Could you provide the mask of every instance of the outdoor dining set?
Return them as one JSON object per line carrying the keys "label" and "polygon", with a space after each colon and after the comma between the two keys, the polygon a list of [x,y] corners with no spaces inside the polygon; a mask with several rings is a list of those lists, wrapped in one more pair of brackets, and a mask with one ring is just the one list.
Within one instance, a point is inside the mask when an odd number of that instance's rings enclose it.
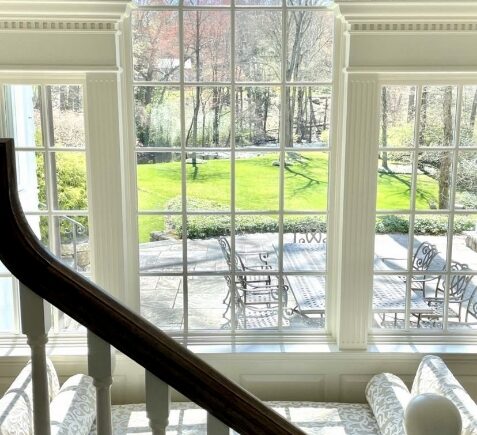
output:
{"label": "outdoor dining set", "polygon": [[[309,229],[302,233],[293,233],[293,241],[273,246],[274,252],[235,252],[234,257],[228,237],[219,237],[218,242],[231,274],[225,276],[228,288],[223,316],[226,322],[224,327],[229,327],[234,317],[237,328],[246,329],[288,327],[325,327],[326,299],[326,237],[317,229]],[[374,276],[372,308],[376,328],[403,328],[407,316],[410,327],[423,328],[442,328],[446,317],[449,328],[468,328],[477,327],[477,288],[472,281],[473,276],[467,264],[451,261],[448,271],[435,245],[425,240],[417,245],[410,259],[374,256]],[[283,274],[277,274],[275,264],[281,250],[283,254]]]}

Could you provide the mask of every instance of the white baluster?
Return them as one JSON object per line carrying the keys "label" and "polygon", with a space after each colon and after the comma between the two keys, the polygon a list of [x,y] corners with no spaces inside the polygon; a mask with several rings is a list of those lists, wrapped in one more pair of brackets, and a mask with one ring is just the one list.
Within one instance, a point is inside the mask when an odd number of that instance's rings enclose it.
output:
{"label": "white baluster", "polygon": [[222,422],[212,415],[213,414],[208,413],[207,416],[207,435],[229,435],[229,428]]}
{"label": "white baluster", "polygon": [[146,375],[145,379],[146,385],[146,409],[150,427],[153,435],[166,435],[166,429],[169,423],[170,401],[171,397],[170,388],[167,384],[162,381],[153,374],[146,370]]}
{"label": "white baluster", "polygon": [[93,382],[96,388],[96,417],[97,433],[103,435],[112,435],[111,402],[111,393],[113,362],[111,355],[111,346],[106,342],[88,330],[88,367],[89,375],[93,378]]}
{"label": "white baluster", "polygon": [[31,349],[31,354],[33,402],[33,415],[34,433],[39,434],[50,435],[49,397],[48,379],[45,346],[48,340],[47,335],[51,325],[51,309],[49,304],[20,282],[20,299],[21,321],[22,332],[27,335],[28,343]]}

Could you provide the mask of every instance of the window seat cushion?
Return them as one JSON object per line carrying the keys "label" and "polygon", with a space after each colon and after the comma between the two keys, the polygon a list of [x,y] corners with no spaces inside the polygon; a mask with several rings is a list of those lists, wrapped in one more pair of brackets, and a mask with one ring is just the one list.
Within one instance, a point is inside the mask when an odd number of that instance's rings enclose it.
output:
{"label": "window seat cushion", "polygon": [[[308,433],[315,435],[329,435],[333,434],[352,435],[380,435],[379,429],[370,407],[365,404],[331,403],[317,402],[279,401],[281,402],[264,402],[269,406]],[[168,435],[186,434],[191,435],[206,435],[207,412],[191,402],[172,402],[169,418]],[[139,433],[150,434],[145,404],[130,404],[112,406],[113,434],[122,435],[133,433]],[[96,427],[93,425],[90,435],[96,435]]]}

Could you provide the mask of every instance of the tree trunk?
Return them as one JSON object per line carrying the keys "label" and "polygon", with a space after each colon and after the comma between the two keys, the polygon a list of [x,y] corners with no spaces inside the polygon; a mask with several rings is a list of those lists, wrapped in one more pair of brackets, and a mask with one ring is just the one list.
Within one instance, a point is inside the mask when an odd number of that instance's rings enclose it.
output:
{"label": "tree trunk", "polygon": [[476,116],[477,110],[477,89],[476,92],[474,94],[470,117],[470,123],[469,121],[470,127],[470,128],[473,132],[475,125]]}
{"label": "tree trunk", "polygon": [[[382,142],[382,146],[384,149],[387,145],[387,118],[388,114],[387,101],[387,95],[386,88],[387,87],[383,86],[381,95],[382,99],[382,123],[381,128]],[[388,170],[388,159],[387,152],[382,151],[382,168]]]}
{"label": "tree trunk", "polygon": [[[449,205],[450,171],[451,167],[451,157],[449,152],[447,151],[441,153],[438,179],[439,189],[439,209],[447,209]],[[444,146],[452,146],[453,142],[453,132],[452,128],[453,124],[452,115],[452,86],[447,86],[444,91],[443,110],[443,124]]]}

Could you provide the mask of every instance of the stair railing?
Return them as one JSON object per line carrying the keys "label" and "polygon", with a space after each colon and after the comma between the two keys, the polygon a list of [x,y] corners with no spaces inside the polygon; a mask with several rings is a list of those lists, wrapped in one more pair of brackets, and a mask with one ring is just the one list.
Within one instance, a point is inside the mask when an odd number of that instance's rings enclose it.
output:
{"label": "stair railing", "polygon": [[0,260],[20,282],[21,330],[27,335],[32,357],[33,404],[35,434],[50,435],[49,405],[46,357],[46,346],[50,322],[50,303],[88,329],[88,361],[89,373],[93,377],[97,395],[97,432],[102,435],[112,434],[110,389],[112,382],[111,346],[134,360],[146,370],[146,409],[153,435],[165,434],[168,423],[170,400],[170,388],[174,388],[207,411],[207,435],[226,435],[230,427],[241,434],[265,435],[304,434],[301,430],[272,410],[251,394],[227,378],[145,319],[135,313],[90,281],[61,263],[42,246],[31,230],[23,214],[17,192],[13,139],[0,139]]}

